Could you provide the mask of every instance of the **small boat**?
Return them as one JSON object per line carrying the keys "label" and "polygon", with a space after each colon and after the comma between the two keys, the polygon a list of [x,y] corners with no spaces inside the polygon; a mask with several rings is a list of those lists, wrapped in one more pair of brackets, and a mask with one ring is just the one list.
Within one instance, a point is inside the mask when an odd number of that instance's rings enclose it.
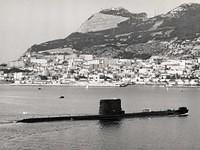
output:
{"label": "small boat", "polygon": [[58,97],[61,99],[65,97],[63,96]]}
{"label": "small boat", "polygon": [[38,90],[41,90],[43,88],[39,87],[38,86]]}
{"label": "small boat", "polygon": [[126,87],[130,84],[124,83],[123,83],[118,86],[120,87]]}

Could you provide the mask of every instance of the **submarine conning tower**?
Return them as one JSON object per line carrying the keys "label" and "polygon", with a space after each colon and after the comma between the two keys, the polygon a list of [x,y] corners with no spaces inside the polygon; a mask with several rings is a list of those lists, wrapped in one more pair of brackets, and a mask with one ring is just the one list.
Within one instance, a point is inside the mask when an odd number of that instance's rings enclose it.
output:
{"label": "submarine conning tower", "polygon": [[122,110],[121,105],[121,99],[102,99],[101,101],[100,99],[99,114],[102,115],[120,115],[125,114],[125,111]]}

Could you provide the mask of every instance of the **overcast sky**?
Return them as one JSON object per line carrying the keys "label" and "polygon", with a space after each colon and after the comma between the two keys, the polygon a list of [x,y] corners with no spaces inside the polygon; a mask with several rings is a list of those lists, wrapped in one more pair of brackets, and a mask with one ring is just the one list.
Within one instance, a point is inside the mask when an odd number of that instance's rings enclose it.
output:
{"label": "overcast sky", "polygon": [[10,61],[16,59],[24,53],[31,45],[41,43],[47,41],[65,37],[71,33],[77,30],[82,23],[94,13],[98,12],[102,9],[114,7],[123,7],[134,13],[141,12],[146,12],[148,16],[152,16],[167,12],[183,3],[193,2],[200,3],[200,0],[0,0],[0,63]]}

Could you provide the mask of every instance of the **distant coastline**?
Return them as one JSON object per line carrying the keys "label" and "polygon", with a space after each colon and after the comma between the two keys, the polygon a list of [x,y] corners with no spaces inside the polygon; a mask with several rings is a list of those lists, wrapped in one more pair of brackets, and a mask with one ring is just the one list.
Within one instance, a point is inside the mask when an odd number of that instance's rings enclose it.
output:
{"label": "distant coastline", "polygon": [[111,84],[19,84],[13,83],[8,85],[15,86],[56,86],[71,87],[87,87],[85,88],[92,87],[119,87],[119,85]]}
{"label": "distant coastline", "polygon": [[128,85],[125,87],[120,87],[120,85],[112,84],[24,84],[8,83],[4,84],[0,83],[0,85],[18,86],[33,86],[50,87],[82,87],[87,88],[92,87],[90,88],[101,87],[117,87],[121,88],[132,87],[159,87],[168,89],[169,88],[200,88],[200,86],[198,85],[172,85],[172,86],[160,84],[140,84]]}

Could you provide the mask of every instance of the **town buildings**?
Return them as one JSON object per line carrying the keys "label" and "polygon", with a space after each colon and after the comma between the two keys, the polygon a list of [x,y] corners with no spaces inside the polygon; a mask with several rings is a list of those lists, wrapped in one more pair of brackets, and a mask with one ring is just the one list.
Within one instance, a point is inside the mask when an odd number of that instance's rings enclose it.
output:
{"label": "town buildings", "polygon": [[78,56],[75,54],[68,55],[62,54],[58,54],[44,55],[40,54],[28,55],[23,57],[18,61],[11,62],[6,65],[0,67],[0,81],[10,81],[15,84],[37,84],[60,85],[83,86],[89,85],[92,86],[118,86],[122,84],[134,84],[151,85],[174,86],[200,86],[200,58],[189,59],[185,60],[177,59],[171,59],[163,57],[157,56],[152,56],[149,60],[129,59],[99,58],[92,55],[81,54]]}

